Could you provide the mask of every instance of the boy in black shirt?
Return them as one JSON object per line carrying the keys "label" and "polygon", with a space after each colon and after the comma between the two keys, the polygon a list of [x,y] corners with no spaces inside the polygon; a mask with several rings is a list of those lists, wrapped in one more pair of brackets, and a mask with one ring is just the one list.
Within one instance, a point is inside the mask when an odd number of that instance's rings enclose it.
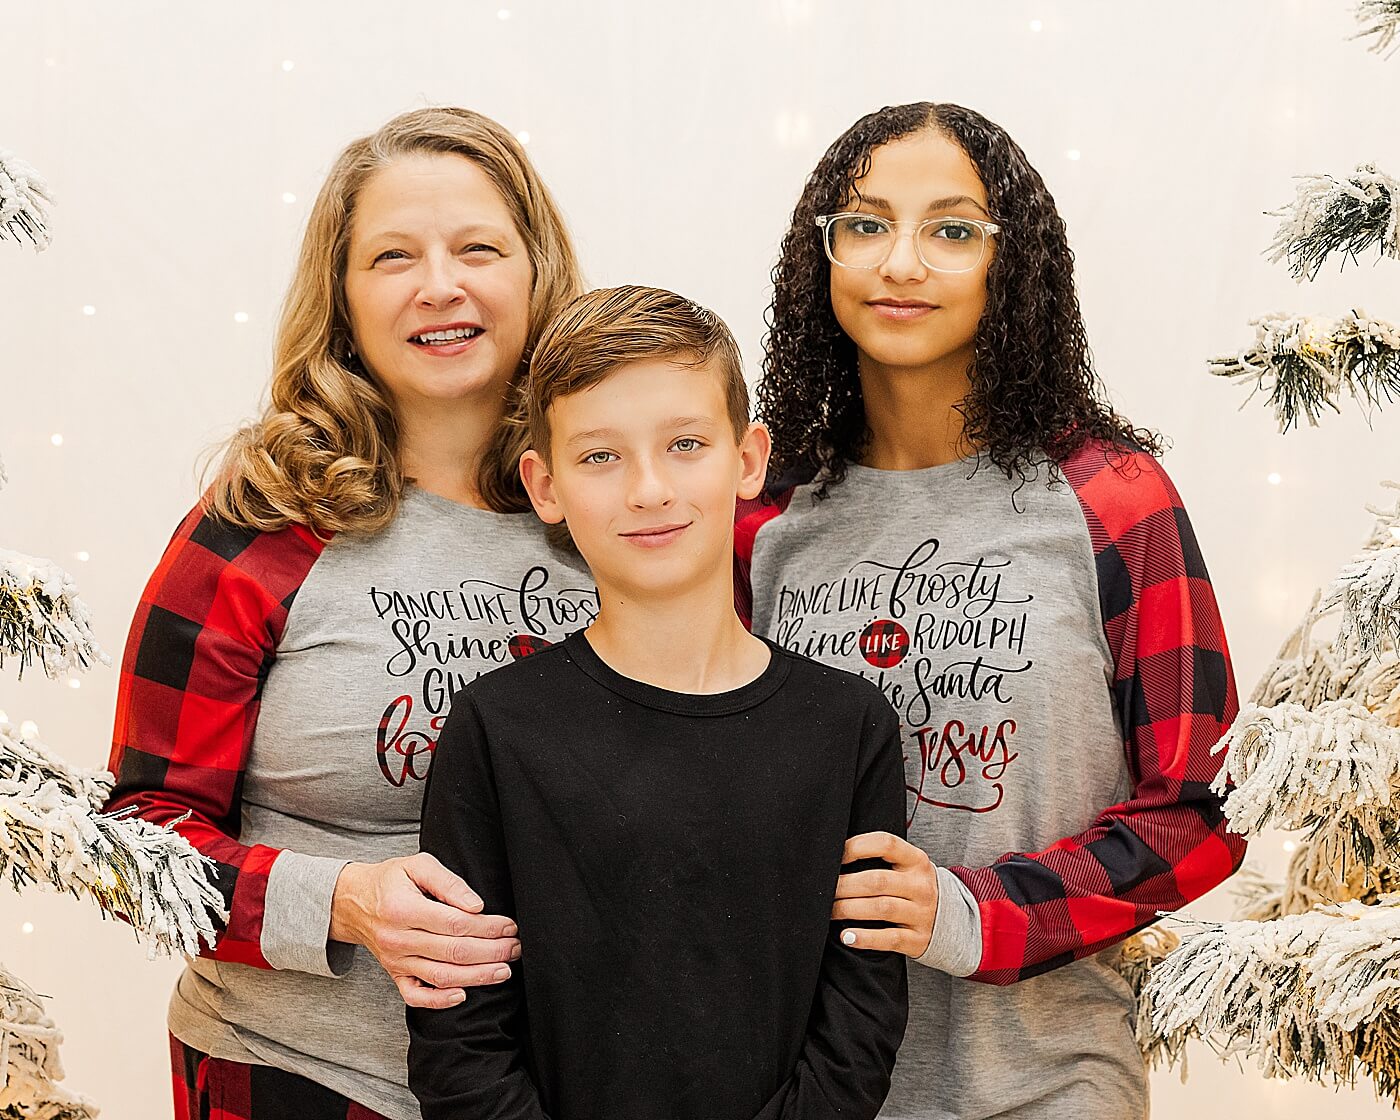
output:
{"label": "boy in black shirt", "polygon": [[599,585],[600,613],[588,630],[474,682],[458,693],[436,749],[423,815],[421,846],[471,883],[490,911],[516,918],[523,956],[511,979],[446,1010],[409,1009],[409,1079],[427,1120],[780,1120],[875,1117],[883,1101],[906,1017],[905,957],[846,948],[830,915],[845,839],[870,830],[904,835],[904,783],[897,717],[874,685],[754,638],[732,606],[732,529],[735,501],[759,493],[769,453],[767,430],[751,423],[738,350],[726,327],[711,313],[672,293],[631,286],[588,293],[566,308],[535,349],[527,387],[532,448],[521,459],[522,477],[542,520],[567,526]]}

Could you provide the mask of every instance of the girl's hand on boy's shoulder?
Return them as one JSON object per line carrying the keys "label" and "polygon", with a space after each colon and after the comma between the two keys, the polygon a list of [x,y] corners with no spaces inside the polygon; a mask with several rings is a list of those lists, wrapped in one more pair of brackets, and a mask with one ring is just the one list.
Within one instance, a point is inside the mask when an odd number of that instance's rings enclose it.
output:
{"label": "girl's hand on boy's shoulder", "polygon": [[831,918],[838,921],[872,921],[888,923],[887,928],[851,928],[841,934],[842,943],[859,949],[893,951],[917,959],[929,947],[937,911],[938,883],[935,866],[924,850],[888,832],[874,832],[848,838],[843,853],[842,864],[871,859],[885,860],[889,868],[848,872],[839,877]]}

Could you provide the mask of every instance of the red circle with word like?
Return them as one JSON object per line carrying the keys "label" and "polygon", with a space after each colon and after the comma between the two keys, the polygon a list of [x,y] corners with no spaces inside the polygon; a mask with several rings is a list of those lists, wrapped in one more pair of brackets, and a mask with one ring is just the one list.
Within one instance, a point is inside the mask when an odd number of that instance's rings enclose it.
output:
{"label": "red circle with word like", "polygon": [[871,622],[862,632],[859,639],[859,649],[866,661],[876,668],[890,668],[899,664],[909,651],[910,644],[909,635],[903,626],[892,620],[877,620]]}

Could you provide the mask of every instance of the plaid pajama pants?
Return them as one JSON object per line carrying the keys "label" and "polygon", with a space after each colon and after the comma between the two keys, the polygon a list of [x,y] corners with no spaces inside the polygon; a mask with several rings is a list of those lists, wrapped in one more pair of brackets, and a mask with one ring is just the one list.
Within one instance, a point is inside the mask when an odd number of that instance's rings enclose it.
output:
{"label": "plaid pajama pants", "polygon": [[175,1120],[386,1120],[382,1115],[306,1078],[270,1066],[250,1065],[210,1057],[185,1045],[172,1035],[170,1041]]}

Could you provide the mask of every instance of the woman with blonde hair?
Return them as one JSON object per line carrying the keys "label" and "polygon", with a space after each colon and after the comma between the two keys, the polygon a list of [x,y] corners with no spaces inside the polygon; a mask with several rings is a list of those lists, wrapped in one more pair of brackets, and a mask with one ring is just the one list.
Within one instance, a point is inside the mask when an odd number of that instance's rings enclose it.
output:
{"label": "woman with blonde hair", "polygon": [[515,383],[552,312],[581,289],[573,247],[559,211],[516,140],[497,123],[465,109],[431,108],[403,114],[340,153],[313,207],[278,331],[269,407],[232,439],[202,500],[178,528],[139,602],[123,662],[110,767],[118,779],[109,805],[175,828],[214,862],[229,916],[214,946],[188,963],[169,1004],[176,1117],[410,1119],[420,1114],[407,1085],[404,1003],[434,1008],[462,1001],[466,988],[503,979],[520,950],[512,922],[482,913],[480,899],[416,845],[424,779],[454,690],[485,671],[558,639],[592,619],[597,595],[580,560],[549,547],[515,473],[523,440]]}

